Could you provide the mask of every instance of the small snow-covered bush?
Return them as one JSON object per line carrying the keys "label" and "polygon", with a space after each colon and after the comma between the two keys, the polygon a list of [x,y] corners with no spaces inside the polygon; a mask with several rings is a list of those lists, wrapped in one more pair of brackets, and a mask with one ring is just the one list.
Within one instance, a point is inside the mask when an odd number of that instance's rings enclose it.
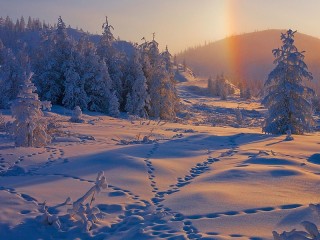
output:
{"label": "small snow-covered bush", "polygon": [[82,116],[82,112],[80,107],[78,106],[77,105],[73,111],[72,116],[70,120],[71,122],[80,123],[84,122],[85,121],[81,118]]}

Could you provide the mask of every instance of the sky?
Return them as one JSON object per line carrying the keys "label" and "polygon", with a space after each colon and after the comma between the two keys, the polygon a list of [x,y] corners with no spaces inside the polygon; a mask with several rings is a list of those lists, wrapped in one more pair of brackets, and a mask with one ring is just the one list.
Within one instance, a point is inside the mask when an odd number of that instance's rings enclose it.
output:
{"label": "sky", "polygon": [[152,33],[155,32],[156,38],[160,45],[160,49],[164,49],[167,44],[171,53],[177,53],[189,47],[203,44],[207,42],[219,40],[232,35],[268,29],[291,29],[320,38],[320,16],[319,12],[320,6],[320,0],[53,0],[0,0],[0,16],[9,16],[14,20],[20,16],[38,18],[52,24],[56,22],[57,18],[61,15],[66,24],[74,27],[78,27],[95,34],[101,34],[101,27],[107,15],[110,23],[114,28],[114,35],[121,39],[141,43],[141,38],[152,39]]}

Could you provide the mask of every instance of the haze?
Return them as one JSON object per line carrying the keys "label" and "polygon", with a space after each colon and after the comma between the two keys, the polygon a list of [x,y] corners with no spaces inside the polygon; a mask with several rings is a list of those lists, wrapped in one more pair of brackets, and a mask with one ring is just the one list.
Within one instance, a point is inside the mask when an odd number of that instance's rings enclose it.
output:
{"label": "haze", "polygon": [[106,15],[109,16],[110,22],[115,27],[114,34],[122,39],[139,42],[142,37],[151,38],[154,31],[161,50],[167,45],[174,54],[190,46],[201,44],[205,42],[218,40],[230,35],[267,29],[286,29],[290,28],[316,37],[320,37],[320,29],[318,25],[320,18],[318,11],[320,4],[319,0],[310,0],[306,1],[298,0],[204,0],[160,0],[93,0],[89,1],[81,0],[56,1],[40,0],[0,0],[0,16],[9,16],[13,19],[22,16],[31,16],[54,24],[60,14],[66,23],[92,33],[101,33],[101,26]]}

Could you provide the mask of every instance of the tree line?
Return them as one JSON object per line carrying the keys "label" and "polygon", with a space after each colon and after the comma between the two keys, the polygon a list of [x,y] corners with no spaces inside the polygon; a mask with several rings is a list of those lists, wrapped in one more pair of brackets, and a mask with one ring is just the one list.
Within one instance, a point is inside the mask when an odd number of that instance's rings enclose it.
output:
{"label": "tree line", "polygon": [[[51,102],[72,109],[78,106],[82,109],[102,112],[117,117],[122,112],[146,118],[174,119],[178,110],[179,101],[176,90],[171,55],[167,48],[164,52],[159,52],[159,46],[154,37],[151,41],[144,40],[143,44],[130,43],[118,40],[113,36],[113,26],[106,20],[102,27],[103,31],[97,43],[91,42],[89,34],[83,32],[78,40],[69,35],[64,22],[60,16],[56,25],[52,26],[31,19],[26,25],[22,19],[13,24],[9,17],[0,21],[0,36],[14,36],[14,32],[39,31],[39,41],[34,47],[31,41],[22,42],[19,34],[15,39],[15,45],[11,48],[5,46],[0,39],[0,108],[8,108],[11,101],[16,98],[21,86],[30,72],[34,72],[33,81],[41,100],[47,100]],[[126,50],[121,50],[117,45],[126,45]],[[7,33],[1,35],[1,31]]]}

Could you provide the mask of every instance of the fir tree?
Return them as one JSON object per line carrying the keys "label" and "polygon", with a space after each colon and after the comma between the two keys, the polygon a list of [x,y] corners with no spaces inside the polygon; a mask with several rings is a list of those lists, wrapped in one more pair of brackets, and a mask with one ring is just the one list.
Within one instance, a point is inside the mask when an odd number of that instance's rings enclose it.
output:
{"label": "fir tree", "polygon": [[148,116],[155,118],[160,118],[161,102],[161,80],[162,76],[161,67],[161,62],[160,55],[158,47],[158,43],[153,39],[151,43],[146,41],[140,45],[140,51],[141,51],[143,71],[147,81],[147,85],[148,91],[150,98],[150,106],[148,109]]}
{"label": "fir tree", "polygon": [[109,114],[114,117],[118,117],[120,115],[119,108],[119,104],[118,99],[116,95],[116,91],[114,91],[111,96],[109,103]]}
{"label": "fir tree", "polygon": [[29,78],[26,79],[24,85],[19,94],[17,99],[13,102],[11,107],[12,115],[15,119],[13,123],[13,133],[15,140],[15,145],[19,147],[39,147],[44,146],[51,142],[51,137],[47,133],[47,122],[44,118],[41,109],[41,102],[38,98],[38,96],[35,92],[36,88],[32,82],[31,83],[32,74],[30,74]]}
{"label": "fir tree", "polygon": [[301,134],[312,129],[313,123],[313,114],[311,102],[311,98],[314,94],[313,90],[305,86],[303,82],[305,80],[311,81],[313,77],[309,71],[304,61],[304,57],[303,52],[299,52],[294,43],[294,35],[297,31],[288,30],[287,32],[281,34],[281,39],[283,44],[281,48],[275,49],[273,51],[276,67],[271,71],[265,84],[266,95],[262,102],[268,109],[268,116],[266,119],[263,131],[267,133],[278,134],[284,134],[289,130],[294,134]]}
{"label": "fir tree", "polygon": [[112,84],[107,67],[105,61],[99,59],[98,55],[96,53],[96,49],[93,43],[91,43],[85,34],[79,41],[77,45],[77,51],[81,56],[81,60],[78,64],[79,72],[81,78],[84,83],[84,89],[86,94],[88,98],[88,109],[92,111],[97,111],[101,112],[108,113],[108,109],[109,103],[111,96],[111,90]]}
{"label": "fir tree", "polygon": [[71,62],[67,69],[65,73],[64,89],[65,89],[63,101],[62,100],[63,105],[70,109],[72,109],[77,106],[78,106],[82,109],[86,109],[87,107],[88,102],[88,98],[84,89],[84,83],[83,78],[80,77],[75,68],[75,67],[72,62]]}
{"label": "fir tree", "polygon": [[106,21],[103,25],[102,27],[103,29],[103,33],[98,44],[97,49],[97,53],[100,57],[101,60],[105,61],[108,68],[108,70],[110,77],[112,81],[112,89],[116,90],[116,95],[118,99],[118,102],[121,104],[124,100],[122,96],[122,79],[123,75],[121,70],[122,64],[121,54],[114,48],[113,44],[115,41],[112,31],[114,29],[112,25],[109,24],[107,17],[106,16]]}
{"label": "fir tree", "polygon": [[172,61],[172,57],[168,50],[167,46],[166,49],[161,55],[162,64],[164,75],[163,80],[162,78],[161,95],[162,99],[161,100],[161,112],[160,117],[163,119],[173,120],[176,116],[177,111],[178,113],[179,104],[179,100],[176,88],[176,83],[174,77],[173,66]]}
{"label": "fir tree", "polygon": [[23,84],[28,73],[30,73],[29,58],[23,49],[18,52],[18,57],[15,56],[11,49],[7,49],[0,43],[0,55],[0,96],[1,94],[0,103],[0,107],[4,108],[8,108],[12,100],[16,98],[19,92],[21,84]]}
{"label": "fir tree", "polygon": [[66,27],[61,17],[59,17],[57,27],[56,29],[46,31],[42,36],[42,40],[41,47],[38,53],[37,60],[35,66],[35,82],[38,88],[39,94],[42,99],[49,100],[54,104],[60,104],[61,106],[64,96],[64,89],[67,72],[69,68],[72,64],[73,56],[75,56],[74,42],[70,39],[66,31]]}
{"label": "fir tree", "polygon": [[147,116],[147,110],[149,102],[149,96],[147,92],[147,88],[146,79],[144,75],[140,61],[140,56],[139,52],[136,48],[134,55],[127,68],[126,80],[127,94],[125,110],[130,114],[146,118]]}
{"label": "fir tree", "polygon": [[140,47],[142,55],[142,59],[144,75],[146,76],[149,95],[150,97],[150,106],[149,110],[148,115],[155,118],[168,119],[174,119],[176,115],[178,108],[178,104],[179,100],[177,96],[177,92],[175,87],[175,83],[172,64],[171,60],[171,56],[168,50],[167,50],[161,54],[159,52],[158,43],[155,41],[153,33],[153,39],[151,42],[147,42],[143,43]]}
{"label": "fir tree", "polygon": [[208,86],[208,91],[211,93],[213,93],[214,89],[214,83],[212,78],[211,75],[208,79],[207,88]]}
{"label": "fir tree", "polygon": [[19,27],[21,32],[25,31],[26,26],[25,21],[23,16],[21,16],[20,21],[20,27]]}

